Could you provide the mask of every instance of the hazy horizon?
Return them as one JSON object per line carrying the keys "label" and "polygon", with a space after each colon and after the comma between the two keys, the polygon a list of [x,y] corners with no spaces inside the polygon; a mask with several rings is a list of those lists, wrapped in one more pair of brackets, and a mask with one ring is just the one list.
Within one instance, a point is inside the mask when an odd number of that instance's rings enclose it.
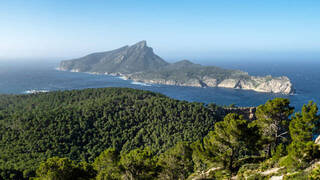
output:
{"label": "hazy horizon", "polygon": [[[156,52],[154,52],[166,61],[170,63],[177,62],[183,60],[188,60],[192,62],[197,64],[218,66],[222,64],[230,64],[234,63],[238,64],[240,63],[244,64],[253,63],[282,63],[286,64],[291,63],[299,63],[297,64],[303,63],[316,64],[320,63],[320,53],[317,53],[317,55],[305,53],[301,53],[293,52],[292,54],[288,54],[274,53],[275,54],[261,52],[261,53],[250,54],[250,56],[236,56],[234,53],[232,57],[227,54],[217,55],[209,57],[192,55],[193,56],[187,56],[185,55],[169,57],[167,56],[163,56]],[[58,65],[61,61],[74,59],[82,57],[89,54],[81,54],[77,56],[61,57],[29,57],[11,58],[13,57],[7,58],[0,58],[0,63],[10,64],[14,64],[18,62],[23,64],[28,63],[28,64],[41,63],[49,63]]]}
{"label": "hazy horizon", "polygon": [[269,1],[257,1],[245,0],[240,2],[235,0],[227,1],[167,1],[156,2],[146,1],[132,2],[124,0],[118,1],[50,1],[31,0],[27,1],[12,0],[10,1],[0,2],[1,35],[0,50],[0,59],[13,59],[56,58],[69,59],[83,56],[89,53],[112,50],[125,45],[131,45],[142,40],[147,40],[149,46],[153,47],[156,54],[169,61],[175,61],[181,59],[189,59],[197,62],[205,59],[224,60],[237,60],[248,59],[265,60],[272,59],[276,60],[301,59],[315,60],[320,58],[320,26],[318,22],[320,18],[320,1],[312,0],[301,1],[297,0]]}

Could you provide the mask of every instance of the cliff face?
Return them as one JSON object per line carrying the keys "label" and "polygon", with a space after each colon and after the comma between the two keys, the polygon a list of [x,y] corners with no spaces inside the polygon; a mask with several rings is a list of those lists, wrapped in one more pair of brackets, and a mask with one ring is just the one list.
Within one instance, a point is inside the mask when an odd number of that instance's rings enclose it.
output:
{"label": "cliff face", "polygon": [[168,63],[154,53],[152,48],[148,47],[145,40],[131,46],[125,46],[116,50],[98,53],[94,53],[78,59],[62,61],[60,65],[60,70],[76,72],[88,72],[102,74],[106,74],[122,76],[126,79],[130,79],[134,81],[155,84],[161,84],[181,86],[208,87],[214,87],[231,88],[249,90],[253,90],[258,92],[277,93],[289,94],[293,93],[293,86],[288,77],[278,77],[264,76],[266,77],[249,76],[247,72],[236,70],[228,70],[213,66],[204,66],[197,64],[195,64],[187,60],[183,60],[172,64]]}
{"label": "cliff face", "polygon": [[277,77],[270,79],[263,77],[259,77],[251,76],[250,79],[240,79],[236,78],[232,79],[225,79],[218,83],[217,79],[204,77],[203,79],[190,79],[187,81],[172,80],[160,79],[146,79],[136,78],[135,76],[131,77],[130,75],[125,76],[126,78],[134,81],[147,83],[152,84],[159,84],[172,85],[181,86],[204,87],[213,87],[230,88],[247,90],[251,90],[259,92],[271,93],[275,93],[292,94],[293,92],[293,86],[289,79],[285,76],[281,77]]}
{"label": "cliff face", "polygon": [[288,78],[284,76],[282,77],[276,77],[274,78],[270,76],[264,77],[259,77],[251,76],[250,79],[246,80],[238,79],[229,79],[223,80],[220,84],[216,85],[219,87],[230,88],[242,89],[249,90],[253,90],[259,92],[277,93],[281,93],[288,94],[293,93],[293,89],[292,84]]}

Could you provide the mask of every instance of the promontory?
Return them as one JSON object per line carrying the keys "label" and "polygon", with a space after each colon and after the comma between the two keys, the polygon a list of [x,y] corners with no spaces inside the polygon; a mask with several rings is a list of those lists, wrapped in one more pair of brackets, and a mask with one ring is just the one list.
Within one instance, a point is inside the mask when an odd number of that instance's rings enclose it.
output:
{"label": "promontory", "polygon": [[232,88],[238,89],[251,90],[261,92],[273,93],[292,94],[294,90],[291,82],[288,77],[284,76],[279,77],[265,76],[251,76],[245,71],[224,69],[214,66],[205,66],[193,63],[187,60],[183,60],[175,63],[169,63],[154,53],[152,48],[147,46],[146,41],[142,41],[130,46],[125,46],[115,50],[90,54],[86,56],[76,59],[61,61],[59,69],[64,71],[81,72],[87,72],[101,74],[107,74],[124,77],[124,78],[139,82],[154,84],[161,84],[181,86],[208,87]]}

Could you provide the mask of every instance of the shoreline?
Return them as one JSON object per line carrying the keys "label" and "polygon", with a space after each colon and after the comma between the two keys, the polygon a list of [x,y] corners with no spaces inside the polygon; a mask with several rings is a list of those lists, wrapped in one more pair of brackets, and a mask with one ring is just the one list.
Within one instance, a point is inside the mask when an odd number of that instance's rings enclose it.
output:
{"label": "shoreline", "polygon": [[[219,86],[219,84],[218,84],[215,86],[209,86],[207,85],[203,86],[199,86],[184,84],[178,84],[178,82],[173,80],[162,80],[160,81],[167,82],[174,82],[172,83],[165,83],[149,82],[152,81],[156,81],[154,80],[143,80],[131,78],[129,74],[129,76],[125,74],[119,73],[98,72],[82,72],[77,69],[68,70],[58,67],[54,70],[60,71],[77,72],[90,74],[95,75],[107,75],[120,78],[120,79],[125,80],[129,80],[133,82],[134,83],[142,83],[146,85],[146,86],[157,85],[179,86],[182,87],[192,87],[205,88],[209,87],[214,88],[222,88],[240,90],[252,91],[254,92],[270,94],[279,94],[289,96],[295,95],[295,91],[293,88],[292,92],[288,93],[282,93],[259,90],[255,89],[245,88],[236,88]],[[258,78],[264,78],[261,76],[253,76],[251,77]],[[287,78],[286,76],[281,76],[283,77],[278,77],[280,78],[284,77]],[[242,80],[238,80],[239,82]],[[289,81],[291,84],[290,80]]]}

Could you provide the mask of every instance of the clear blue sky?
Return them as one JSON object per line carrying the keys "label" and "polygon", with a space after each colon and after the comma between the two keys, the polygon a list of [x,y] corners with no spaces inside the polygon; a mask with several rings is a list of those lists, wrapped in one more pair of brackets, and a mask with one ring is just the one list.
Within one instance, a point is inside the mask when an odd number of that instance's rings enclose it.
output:
{"label": "clear blue sky", "polygon": [[64,57],[70,58],[84,55],[91,52],[110,50],[124,45],[131,44],[141,40],[147,40],[149,45],[153,47],[156,53],[167,59],[184,58],[198,59],[205,58],[242,58],[259,56],[288,58],[290,56],[297,56],[320,57],[320,0],[188,0],[182,1],[174,0],[141,0],[137,1],[121,0],[38,0],[5,0],[0,2],[0,58]]}

